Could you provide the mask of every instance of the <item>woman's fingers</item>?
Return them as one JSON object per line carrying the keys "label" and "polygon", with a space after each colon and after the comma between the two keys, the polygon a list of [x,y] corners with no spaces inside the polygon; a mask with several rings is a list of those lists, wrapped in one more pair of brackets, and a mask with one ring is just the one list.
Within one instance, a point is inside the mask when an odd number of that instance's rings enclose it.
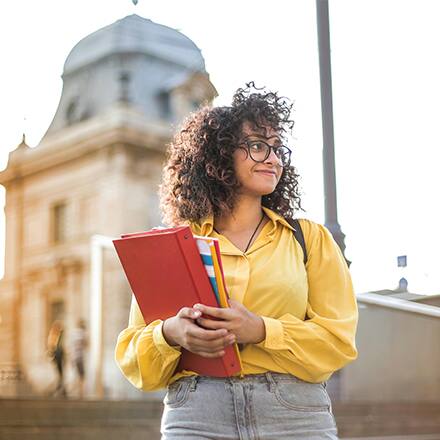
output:
{"label": "woman's fingers", "polygon": [[201,316],[201,311],[197,310],[193,310],[195,309],[188,307],[184,307],[180,309],[176,316],[177,316],[180,318],[184,318],[195,319]]}
{"label": "woman's fingers", "polygon": [[192,339],[188,340],[188,345],[191,351],[204,351],[212,353],[222,350],[229,345],[235,342],[235,337],[236,336],[232,335],[225,338],[222,338],[218,340],[212,341],[205,341],[196,339],[192,340]]}
{"label": "woman's fingers", "polygon": [[218,329],[228,329],[230,325],[228,321],[217,320],[213,320],[205,318],[197,318],[196,321],[199,325],[207,329],[215,330]]}
{"label": "woman's fingers", "polygon": [[[219,326],[219,328],[210,329],[202,328],[193,321],[201,316],[201,311],[193,308],[185,307],[177,313],[176,318],[180,318],[180,324],[182,339],[181,345],[190,351],[205,357],[218,357],[223,356],[224,348],[236,341],[235,335],[229,332],[226,328]],[[213,322],[213,320],[207,320]]]}
{"label": "woman's fingers", "polygon": [[187,327],[186,334],[186,345],[190,351],[200,351],[212,353],[218,351],[235,342],[235,334],[229,333],[226,329],[208,330],[201,328],[195,324],[192,324]]}
{"label": "woman's fingers", "polygon": [[199,311],[205,315],[209,315],[216,318],[227,320],[231,319],[234,317],[235,311],[230,308],[212,307],[200,304],[195,304],[193,307],[194,310]]}
{"label": "woman's fingers", "polygon": [[202,339],[195,336],[188,335],[187,338],[188,343],[203,347],[218,347],[216,346],[222,347],[226,346],[235,341],[236,338],[234,334],[230,334],[212,339]]}
{"label": "woman's fingers", "polygon": [[194,324],[189,327],[187,331],[187,336],[196,338],[202,340],[210,341],[224,337],[228,334],[228,330],[224,329],[208,330],[202,328]]}
{"label": "woman's fingers", "polygon": [[210,358],[216,358],[224,356],[225,352],[224,350],[215,353],[201,352],[197,352],[197,354],[203,357]]}

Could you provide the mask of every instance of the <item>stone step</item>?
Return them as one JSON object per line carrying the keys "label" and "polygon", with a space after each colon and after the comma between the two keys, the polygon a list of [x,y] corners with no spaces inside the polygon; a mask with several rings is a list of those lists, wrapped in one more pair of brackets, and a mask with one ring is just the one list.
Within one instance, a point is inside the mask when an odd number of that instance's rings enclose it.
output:
{"label": "stone step", "polygon": [[440,406],[440,401],[438,402],[414,402],[370,403],[343,403],[339,402],[333,403],[333,409],[345,415],[361,415],[380,414],[393,415],[399,413],[405,413],[406,415],[417,414],[439,414]]}
{"label": "stone step", "polygon": [[336,418],[340,436],[344,438],[374,436],[378,437],[382,436],[409,435],[436,434],[440,438],[440,403],[422,402],[417,403],[388,403],[366,404],[345,404],[337,403],[333,404],[333,411]]}
{"label": "stone step", "polygon": [[163,406],[161,401],[102,401],[74,400],[20,400],[6,399],[0,401],[0,426],[74,426],[79,425],[96,426],[128,426],[134,423],[141,426],[153,424],[161,417]]}
{"label": "stone step", "polygon": [[422,434],[418,435],[407,435],[389,436],[359,437],[344,437],[344,440],[440,440],[440,434]]}
{"label": "stone step", "polygon": [[[105,440],[122,439],[127,440],[145,438],[152,440],[160,439],[160,420],[163,407],[161,401],[106,401],[49,399],[0,399],[0,440]],[[333,410],[337,421],[340,438],[356,440],[440,440],[440,403],[423,403],[414,404],[410,403],[382,404],[349,404],[333,403]]]}
{"label": "stone step", "polygon": [[59,426],[37,426],[31,427],[27,426],[15,427],[0,427],[0,440],[122,440],[137,440],[141,439],[156,440],[160,440],[160,428],[155,422],[154,426],[133,427],[129,426],[104,426],[100,427],[88,426],[69,426],[65,427]]}

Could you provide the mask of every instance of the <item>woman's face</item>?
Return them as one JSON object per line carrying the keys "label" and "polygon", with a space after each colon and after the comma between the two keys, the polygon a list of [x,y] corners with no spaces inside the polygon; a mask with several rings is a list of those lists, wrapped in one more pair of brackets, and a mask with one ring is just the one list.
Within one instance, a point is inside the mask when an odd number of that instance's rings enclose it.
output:
{"label": "woman's face", "polygon": [[283,168],[273,150],[271,150],[268,158],[263,162],[258,163],[253,160],[248,153],[245,141],[261,140],[272,146],[280,146],[281,140],[277,132],[272,127],[267,127],[266,130],[255,130],[250,123],[245,122],[242,127],[242,134],[239,147],[246,147],[236,149],[233,154],[234,166],[235,174],[241,185],[240,194],[249,194],[257,196],[262,196],[272,193],[275,189],[282,175]]}

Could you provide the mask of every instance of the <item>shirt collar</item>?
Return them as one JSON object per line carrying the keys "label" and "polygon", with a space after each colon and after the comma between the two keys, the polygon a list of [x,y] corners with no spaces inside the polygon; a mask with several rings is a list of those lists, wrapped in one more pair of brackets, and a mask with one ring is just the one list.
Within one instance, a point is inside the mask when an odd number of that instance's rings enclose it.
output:
{"label": "shirt collar", "polygon": [[211,214],[203,218],[198,224],[197,222],[191,223],[191,228],[194,234],[202,236],[208,236],[212,233],[213,229],[214,218],[212,214]]}
{"label": "shirt collar", "polygon": [[263,210],[272,222],[273,226],[272,230],[271,230],[270,234],[275,232],[277,224],[276,225],[277,222],[285,226],[293,231],[295,231],[295,230],[283,217],[272,210],[263,206],[262,208]]}
{"label": "shirt collar", "polygon": [[[202,219],[200,223],[193,223],[191,227],[196,235],[207,236],[211,234],[213,230],[214,218],[213,214],[211,214]],[[294,231],[295,230],[283,217],[272,210],[266,207],[262,206],[262,208],[265,213],[271,221],[273,226],[269,234],[272,235],[275,231],[277,226],[277,222]]]}

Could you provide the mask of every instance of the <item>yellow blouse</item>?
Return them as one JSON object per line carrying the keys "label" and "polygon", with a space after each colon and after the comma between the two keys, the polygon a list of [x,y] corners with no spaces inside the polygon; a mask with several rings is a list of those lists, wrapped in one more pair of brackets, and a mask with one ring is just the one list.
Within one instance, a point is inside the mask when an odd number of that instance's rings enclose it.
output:
{"label": "yellow blouse", "polygon": [[[241,354],[244,375],[263,373],[268,371],[291,374],[310,382],[321,382],[327,380],[331,374],[357,358],[355,339],[358,317],[357,304],[348,268],[341,252],[330,233],[324,226],[305,219],[300,220],[308,255],[307,266],[303,265],[303,254],[300,244],[294,239],[291,225],[274,211],[263,207],[269,219],[248,251],[244,254],[226,238],[213,230],[213,216],[208,217],[200,224],[191,224],[192,232],[198,235],[215,237],[219,239],[226,284],[230,297],[240,302],[251,311],[263,318],[267,337],[260,343],[246,345]],[[180,347],[169,346],[162,334],[162,320],[156,320],[146,325],[133,295],[128,327],[119,334],[115,350],[115,359],[121,371],[134,386],[146,392],[163,388],[183,376],[197,374],[190,371],[174,372],[180,356]]]}

